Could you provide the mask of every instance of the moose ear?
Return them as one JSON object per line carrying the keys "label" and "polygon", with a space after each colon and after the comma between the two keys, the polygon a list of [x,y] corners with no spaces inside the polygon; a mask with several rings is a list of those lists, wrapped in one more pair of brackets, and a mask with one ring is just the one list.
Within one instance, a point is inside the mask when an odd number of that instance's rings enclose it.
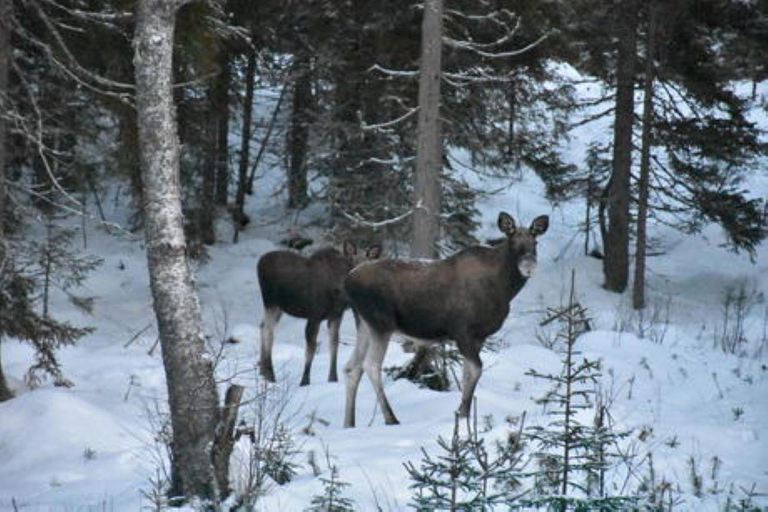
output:
{"label": "moose ear", "polygon": [[541,215],[533,220],[529,229],[531,234],[534,236],[538,236],[545,233],[547,231],[549,223],[549,219],[547,215]]}
{"label": "moose ear", "polygon": [[343,244],[343,249],[345,256],[351,257],[356,255],[357,253],[357,249],[354,243],[350,241],[345,240]]}
{"label": "moose ear", "polygon": [[505,212],[501,212],[498,218],[497,223],[499,230],[507,235],[512,235],[516,231],[516,227],[514,219],[510,215]]}
{"label": "moose ear", "polygon": [[374,260],[380,258],[382,254],[382,246],[377,244],[371,246],[367,249],[366,254],[367,259]]}

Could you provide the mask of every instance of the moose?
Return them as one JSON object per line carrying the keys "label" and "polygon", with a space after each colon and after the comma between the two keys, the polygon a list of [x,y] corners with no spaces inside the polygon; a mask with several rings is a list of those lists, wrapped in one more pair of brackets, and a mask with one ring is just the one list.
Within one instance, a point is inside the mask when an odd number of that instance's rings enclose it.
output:
{"label": "moose", "polygon": [[517,295],[535,270],[537,238],[548,230],[549,220],[547,215],[538,216],[528,228],[518,228],[509,213],[500,212],[497,225],[506,238],[495,247],[473,246],[442,260],[402,260],[386,259],[357,266],[345,279],[345,289],[360,320],[355,350],[345,366],[347,377],[344,427],[355,427],[355,401],[363,370],[367,374],[375,390],[386,424],[390,425],[399,423],[384,393],[381,376],[382,364],[392,334],[398,332],[409,338],[430,343],[454,340],[464,360],[462,398],[457,414],[465,418],[469,414],[475,388],[482,372],[482,364],[479,354],[485,339],[500,329],[508,314],[511,300]]}
{"label": "moose", "polygon": [[317,345],[318,330],[323,320],[327,320],[330,337],[330,355],[331,361],[328,381],[337,382],[337,358],[340,326],[343,314],[349,305],[343,287],[343,282],[350,270],[366,259],[377,259],[381,253],[381,247],[377,245],[369,247],[365,252],[359,251],[353,242],[346,241],[343,245],[343,252],[333,248],[323,248],[307,257],[297,252],[289,250],[277,250],[266,253],[259,260],[257,270],[264,309],[264,318],[261,324],[260,373],[267,381],[276,382],[271,355],[274,341],[274,330],[283,312],[295,317],[307,319],[305,331],[306,342],[304,370],[300,385],[310,384],[310,372]]}

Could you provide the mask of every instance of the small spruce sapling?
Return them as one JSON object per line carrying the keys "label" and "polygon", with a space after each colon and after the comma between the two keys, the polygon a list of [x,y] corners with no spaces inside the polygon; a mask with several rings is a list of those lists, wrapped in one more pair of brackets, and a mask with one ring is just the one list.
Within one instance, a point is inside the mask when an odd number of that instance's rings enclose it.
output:
{"label": "small spruce sapling", "polygon": [[[582,358],[575,348],[576,340],[590,328],[586,310],[576,301],[574,281],[575,277],[572,272],[569,302],[564,308],[550,311],[550,317],[545,322],[556,319],[563,327],[557,335],[564,343],[563,366],[560,374],[544,374],[532,369],[526,374],[550,382],[554,385],[538,402],[545,407],[547,415],[553,418],[546,426],[531,426],[526,431],[524,436],[538,447],[535,457],[538,461],[538,469],[528,474],[534,481],[533,495],[522,500],[522,507],[547,507],[556,510],[620,510],[635,499],[629,496],[609,496],[604,476],[612,464],[610,448],[629,433],[614,431],[606,419],[607,411],[597,398],[596,386],[601,379],[600,362]],[[580,412],[596,408],[593,425],[582,423]]]}
{"label": "small spruce sapling", "polygon": [[310,507],[306,509],[306,512],[354,512],[354,501],[344,495],[344,490],[351,485],[340,479],[338,469],[336,465],[330,464],[330,477],[320,477],[323,484],[323,493],[313,496]]}
{"label": "small spruce sapling", "polygon": [[[467,421],[467,436],[461,436],[460,419],[456,416],[451,438],[438,437],[439,455],[431,455],[422,447],[423,455],[418,467],[410,461],[404,464],[412,482],[410,486],[415,492],[409,504],[411,508],[421,511],[442,510],[491,510],[498,505],[506,505],[516,502],[520,496],[523,453],[520,438],[523,421],[518,432],[510,434],[504,442],[497,441],[493,454],[486,448],[484,438],[480,436],[476,419],[474,425]],[[488,427],[482,433],[490,431],[490,422]]]}

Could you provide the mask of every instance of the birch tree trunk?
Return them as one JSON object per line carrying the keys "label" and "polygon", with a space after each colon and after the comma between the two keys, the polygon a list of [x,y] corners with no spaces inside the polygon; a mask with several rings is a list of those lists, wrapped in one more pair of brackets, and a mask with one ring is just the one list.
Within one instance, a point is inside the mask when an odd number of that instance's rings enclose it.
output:
{"label": "birch tree trunk", "polygon": [[647,239],[647,223],[649,192],[650,160],[651,150],[653,143],[653,88],[655,76],[655,68],[654,64],[657,26],[657,10],[656,3],[652,0],[648,6],[648,24],[646,38],[646,53],[643,108],[641,154],[638,201],[635,264],[635,270],[633,286],[633,308],[638,309],[645,308],[645,282]]}
{"label": "birch tree trunk", "polygon": [[634,88],[638,17],[638,0],[623,0],[617,7],[617,17],[616,26],[618,41],[617,67],[613,155],[613,169],[607,196],[608,223],[604,241],[604,264],[605,288],[611,291],[622,293],[628,285],[629,265],[630,185],[632,158],[632,132],[634,117]]}
{"label": "birch tree trunk", "polygon": [[[10,109],[7,98],[8,90],[8,81],[10,62],[11,27],[10,27],[12,0],[0,0],[0,112],[6,112]],[[6,177],[7,151],[6,122],[4,116],[0,116],[0,275],[9,269],[7,262],[8,255],[5,240],[4,226],[6,207]],[[10,399],[13,395],[7,383],[2,367],[2,360],[0,356],[0,402]],[[0,351],[2,348],[2,332],[0,332]]]}
{"label": "birch tree trunk", "polygon": [[143,205],[149,272],[166,376],[173,434],[171,448],[171,493],[175,496],[217,501],[218,495],[212,460],[215,432],[219,417],[217,392],[211,361],[205,347],[199,306],[185,252],[186,246],[182,223],[178,136],[172,93],[172,57],[176,11],[183,2],[170,0],[138,0],[134,40],[134,57],[140,152],[143,184]]}
{"label": "birch tree trunk", "polygon": [[434,258],[438,256],[437,245],[440,234],[441,190],[440,172],[442,165],[442,146],[440,126],[440,95],[442,58],[443,0],[426,0],[424,4],[424,16],[422,26],[422,40],[419,88],[418,146],[414,189],[416,209],[413,216],[413,235],[410,253],[412,257]]}

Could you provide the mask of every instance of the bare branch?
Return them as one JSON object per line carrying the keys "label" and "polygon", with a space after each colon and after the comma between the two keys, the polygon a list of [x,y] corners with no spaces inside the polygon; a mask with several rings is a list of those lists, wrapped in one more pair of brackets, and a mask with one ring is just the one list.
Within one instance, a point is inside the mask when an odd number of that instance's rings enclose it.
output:
{"label": "bare branch", "polygon": [[48,203],[52,206],[68,213],[83,217],[94,222],[99,225],[103,226],[109,230],[114,230],[133,240],[138,240],[142,238],[140,237],[116,223],[100,219],[90,214],[83,212],[82,209],[78,209],[65,205],[56,202],[46,195],[35,191],[30,188],[21,185],[15,182],[6,179],[5,184],[15,189]]}
{"label": "bare branch", "polygon": [[377,64],[375,64],[368,69],[370,73],[376,71],[388,76],[395,77],[402,77],[413,78],[419,76],[419,71],[394,70],[383,67]]}
{"label": "bare branch", "polygon": [[395,119],[386,122],[375,124],[367,125],[369,124],[363,124],[361,128],[364,132],[365,131],[377,130],[394,126],[406,120],[412,116],[419,111],[419,107],[412,108],[403,115]]}
{"label": "bare branch", "polygon": [[[493,59],[502,58],[506,58],[520,55],[531,50],[548,38],[550,34],[548,33],[541,36],[536,40],[528,45],[522,48],[514,50],[499,52],[490,52],[481,48],[485,45],[481,45],[466,41],[461,41],[446,37],[443,38],[443,43],[447,46],[457,49],[469,51],[483,57]],[[511,36],[506,36],[495,43],[491,43],[491,47],[510,39]]]}
{"label": "bare branch", "polygon": [[103,12],[85,11],[67,6],[53,0],[39,0],[74,17],[85,21],[99,23],[111,28],[119,28],[114,24],[117,22],[129,22],[133,17],[132,12],[119,12],[115,11],[107,12]]}
{"label": "bare branch", "polygon": [[350,214],[342,209],[339,210],[345,218],[359,226],[376,229],[400,223],[412,215],[417,208],[422,208],[421,203],[419,203],[412,209],[396,217],[380,221],[369,221],[364,219],[357,214]]}

